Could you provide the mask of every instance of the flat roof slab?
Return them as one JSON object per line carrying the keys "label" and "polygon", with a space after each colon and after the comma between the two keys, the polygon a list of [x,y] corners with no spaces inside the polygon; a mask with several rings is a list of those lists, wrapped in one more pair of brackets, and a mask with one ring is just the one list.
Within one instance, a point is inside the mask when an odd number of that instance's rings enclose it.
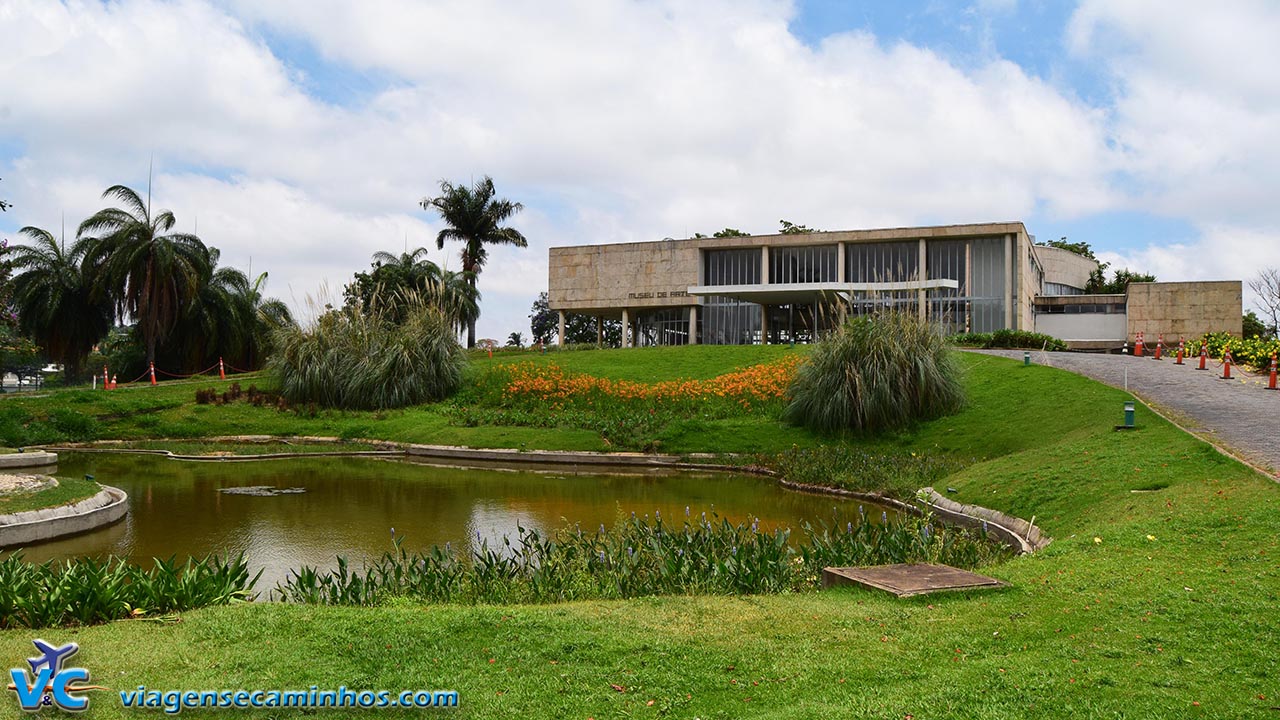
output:
{"label": "flat roof slab", "polygon": [[930,564],[894,564],[890,565],[859,567],[828,567],[823,570],[822,582],[823,588],[845,584],[852,584],[891,593],[898,597],[907,597],[945,591],[988,589],[1008,586],[1006,582],[950,566]]}

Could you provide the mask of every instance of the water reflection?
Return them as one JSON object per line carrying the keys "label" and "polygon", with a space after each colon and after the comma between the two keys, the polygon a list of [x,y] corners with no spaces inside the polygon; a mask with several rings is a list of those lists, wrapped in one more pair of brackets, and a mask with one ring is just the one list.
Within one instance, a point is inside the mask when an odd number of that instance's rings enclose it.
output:
{"label": "water reflection", "polygon": [[[720,474],[614,475],[453,468],[384,459],[348,458],[209,463],[180,462],[152,456],[65,453],[60,461],[60,476],[77,477],[87,473],[130,494],[131,512],[122,522],[96,532],[26,548],[23,555],[35,561],[84,555],[123,556],[139,562],[156,557],[245,553],[253,569],[265,568],[260,588],[270,588],[300,565],[333,566],[336,555],[345,555],[356,564],[390,549],[392,527],[410,550],[450,542],[457,548],[473,548],[478,538],[496,546],[504,534],[515,537],[518,525],[546,532],[577,523],[586,531],[612,524],[619,517],[660,512],[668,522],[682,522],[687,506],[693,518],[714,511],[736,523],[759,518],[761,527],[797,526],[803,521],[858,522],[857,503],[785,491],[768,479]],[[271,497],[225,494],[219,488],[256,486],[305,487],[306,493]],[[867,515],[878,520],[880,512],[867,507]]]}

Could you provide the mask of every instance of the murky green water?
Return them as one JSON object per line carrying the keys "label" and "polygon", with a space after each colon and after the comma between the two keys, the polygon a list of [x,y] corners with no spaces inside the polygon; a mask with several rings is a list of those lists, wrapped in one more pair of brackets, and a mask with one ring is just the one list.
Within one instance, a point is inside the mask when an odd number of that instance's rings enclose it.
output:
{"label": "murky green water", "polygon": [[[709,473],[611,475],[448,468],[403,461],[362,458],[325,458],[243,462],[180,462],[157,456],[60,453],[58,475],[70,478],[92,473],[98,482],[122,488],[130,497],[130,515],[112,527],[24,549],[24,556],[33,561],[84,555],[117,555],[144,562],[154,557],[245,553],[252,569],[265,568],[259,587],[267,590],[304,564],[331,568],[338,554],[355,562],[377,556],[391,547],[391,528],[413,549],[448,542],[465,549],[484,537],[493,546],[505,534],[516,536],[517,524],[546,531],[578,523],[586,530],[612,524],[619,515],[662,513],[667,520],[715,512],[735,522],[759,518],[762,527],[797,526],[803,521],[859,521],[858,503],[783,490],[766,478]],[[265,497],[222,493],[219,489],[251,486],[306,489],[301,493]],[[878,521],[882,510],[868,506],[865,513]]]}

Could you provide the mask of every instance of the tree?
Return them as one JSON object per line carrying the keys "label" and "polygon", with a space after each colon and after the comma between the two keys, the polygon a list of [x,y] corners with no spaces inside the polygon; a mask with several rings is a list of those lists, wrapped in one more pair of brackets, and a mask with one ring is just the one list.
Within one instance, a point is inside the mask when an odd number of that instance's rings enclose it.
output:
{"label": "tree", "polygon": [[95,345],[105,336],[111,327],[112,311],[110,301],[94,291],[92,267],[84,262],[90,244],[84,240],[75,241],[69,250],[48,231],[28,226],[18,231],[32,243],[11,248],[13,266],[20,272],[13,280],[13,298],[18,311],[18,328],[42,346],[50,358],[64,365],[66,379],[72,381],[80,377],[84,360]]}
{"label": "tree", "polygon": [[511,332],[505,346],[520,349],[524,348],[523,335],[521,332]]}
{"label": "tree", "polygon": [[[532,305],[530,316],[531,324],[532,342],[550,344],[557,340],[559,328],[558,313],[550,309],[547,292],[542,292]],[[565,328],[565,344],[595,344],[599,340],[595,316],[571,313],[567,313]],[[622,329],[620,320],[605,318],[603,322],[603,346],[608,347],[621,347]]]}
{"label": "tree", "polygon": [[[438,249],[443,249],[446,241],[455,240],[464,244],[461,253],[462,269],[469,284],[475,289],[478,277],[487,259],[486,245],[512,245],[523,248],[527,246],[527,239],[517,230],[502,224],[523,208],[522,204],[495,197],[494,183],[489,176],[485,176],[470,188],[444,180],[440,182],[441,195],[434,198],[424,198],[420,204],[425,209],[435,209],[448,226],[437,234]],[[467,348],[475,346],[475,316],[467,320]]]}
{"label": "tree", "polygon": [[1266,327],[1266,333],[1272,337],[1278,337],[1280,332],[1280,269],[1272,267],[1262,269],[1257,278],[1249,281],[1249,287],[1258,297],[1259,309],[1262,313],[1262,319]]}
{"label": "tree", "polygon": [[[729,228],[727,227],[719,231],[713,233],[712,237],[717,238],[742,237],[750,237],[752,234],[733,228]],[[707,236],[701,233],[695,233],[694,238],[706,238]]]}
{"label": "tree", "polygon": [[102,197],[113,199],[124,208],[113,207],[100,210],[81,224],[78,234],[90,241],[84,260],[99,270],[100,289],[113,299],[118,315],[128,314],[136,320],[146,348],[147,362],[154,362],[157,344],[165,339],[183,314],[184,306],[195,298],[200,288],[201,277],[210,277],[212,262],[208,248],[193,234],[171,232],[176,223],[173,213],[165,209],[153,216],[149,201],[145,202],[130,188],[117,184],[105,190]]}
{"label": "tree", "polygon": [[1242,337],[1246,338],[1261,337],[1266,337],[1271,334],[1265,324],[1257,315],[1255,311],[1250,311],[1242,316]]}
{"label": "tree", "polygon": [[251,282],[246,274],[234,268],[215,266],[221,253],[215,248],[209,248],[211,262],[209,275],[201,278],[195,301],[188,304],[182,319],[164,347],[159,352],[159,357],[176,362],[172,366],[194,371],[203,369],[222,359],[233,365],[254,370],[263,363],[270,351],[275,330],[295,323],[286,304],[277,299],[264,297],[263,292],[268,276],[264,271]]}
{"label": "tree", "polygon": [[426,258],[427,248],[418,248],[398,256],[382,251],[374,253],[370,272],[357,273],[344,290],[347,308],[360,307],[366,314],[376,309],[397,324],[403,323],[409,310],[421,299],[442,310],[452,325],[458,328],[465,327],[478,316],[479,293],[466,273],[445,270]]}
{"label": "tree", "polygon": [[1115,271],[1110,282],[1106,278],[1106,271],[1109,266],[1109,263],[1099,263],[1099,267],[1091,273],[1085,287],[1085,294],[1126,294],[1129,283],[1136,282],[1157,282],[1154,275],[1131,271],[1126,268]]}
{"label": "tree", "polygon": [[780,234],[786,235],[797,234],[806,234],[820,232],[820,230],[813,229],[801,224],[797,225],[785,220],[780,220],[781,227]]}
{"label": "tree", "polygon": [[1087,258],[1095,260],[1097,259],[1089,244],[1085,242],[1069,242],[1065,236],[1058,240],[1050,240],[1039,244],[1043,246],[1047,246],[1069,251]]}

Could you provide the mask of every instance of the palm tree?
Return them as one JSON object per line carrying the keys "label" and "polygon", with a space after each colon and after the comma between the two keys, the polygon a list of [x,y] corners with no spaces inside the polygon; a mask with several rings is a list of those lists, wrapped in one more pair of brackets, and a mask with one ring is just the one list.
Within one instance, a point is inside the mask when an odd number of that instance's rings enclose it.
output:
{"label": "palm tree", "polygon": [[91,267],[84,262],[89,244],[82,240],[75,242],[69,250],[46,230],[28,226],[18,232],[31,241],[32,245],[16,245],[10,248],[12,265],[20,273],[13,278],[13,299],[19,315],[19,329],[44,347],[50,358],[64,364],[66,380],[78,379],[85,358],[92,349],[110,330],[112,319],[111,302],[95,294]]}
{"label": "palm tree", "polygon": [[251,331],[247,335],[247,369],[256,369],[270,352],[277,329],[297,325],[287,305],[277,298],[264,298],[263,293],[268,277],[268,272],[262,272],[250,283],[237,287],[237,301],[241,308],[241,315],[246,318]]}
{"label": "palm tree", "polygon": [[[441,195],[434,198],[424,198],[420,204],[425,209],[436,209],[448,226],[439,232],[437,238],[438,249],[443,249],[446,240],[456,240],[464,243],[461,255],[463,272],[469,284],[475,289],[477,278],[487,259],[486,245],[513,245],[526,248],[528,242],[521,233],[513,228],[503,227],[502,223],[521,210],[523,206],[505,199],[496,198],[492,179],[486,175],[471,188],[441,180]],[[467,348],[475,346],[475,317],[467,321]]]}
{"label": "palm tree", "polygon": [[181,361],[186,369],[200,369],[221,358],[254,370],[271,346],[272,333],[280,327],[294,322],[287,306],[279,299],[262,297],[268,273],[262,273],[251,283],[245,273],[230,267],[215,267],[220,254],[216,248],[209,248],[212,273],[207,277],[202,277],[195,301],[189,304],[180,325],[170,337],[169,344],[182,354]]}
{"label": "palm tree", "polygon": [[116,200],[123,208],[105,208],[81,223],[78,234],[90,241],[85,260],[101,270],[102,290],[114,301],[118,315],[127,313],[136,320],[146,348],[147,362],[154,362],[157,342],[163,341],[183,314],[184,306],[198,295],[202,278],[212,276],[213,260],[207,247],[193,234],[170,232],[176,223],[174,216],[168,209],[152,216],[149,200],[145,202],[130,188],[116,184],[105,191],[102,197]]}

